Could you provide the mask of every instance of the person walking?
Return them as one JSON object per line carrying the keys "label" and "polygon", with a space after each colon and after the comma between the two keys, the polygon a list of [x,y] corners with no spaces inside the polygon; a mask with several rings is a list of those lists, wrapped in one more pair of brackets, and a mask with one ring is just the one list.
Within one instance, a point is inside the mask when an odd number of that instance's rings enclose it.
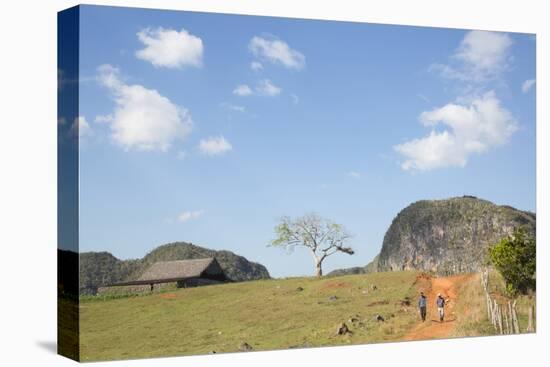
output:
{"label": "person walking", "polygon": [[445,301],[441,294],[442,293],[438,293],[437,300],[436,298],[436,303],[438,311],[439,318],[440,322],[443,322],[444,318],[444,313]]}
{"label": "person walking", "polygon": [[426,318],[427,304],[427,299],[423,292],[421,292],[420,295],[418,302],[418,305],[421,318],[423,322],[424,322]]}

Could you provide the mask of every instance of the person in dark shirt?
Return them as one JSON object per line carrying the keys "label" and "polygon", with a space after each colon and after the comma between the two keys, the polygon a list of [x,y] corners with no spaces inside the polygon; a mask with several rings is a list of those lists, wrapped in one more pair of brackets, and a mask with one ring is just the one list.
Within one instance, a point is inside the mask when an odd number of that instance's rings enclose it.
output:
{"label": "person in dark shirt", "polygon": [[418,302],[418,305],[420,313],[421,318],[423,322],[425,321],[426,317],[427,303],[427,299],[423,292],[421,292],[420,295]]}

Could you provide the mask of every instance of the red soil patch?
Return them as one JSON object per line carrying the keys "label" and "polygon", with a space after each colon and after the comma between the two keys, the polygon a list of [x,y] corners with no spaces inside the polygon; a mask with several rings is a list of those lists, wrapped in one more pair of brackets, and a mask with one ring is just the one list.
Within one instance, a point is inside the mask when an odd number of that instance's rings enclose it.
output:
{"label": "red soil patch", "polygon": [[170,293],[164,293],[166,294],[162,294],[161,293],[160,298],[165,299],[174,299],[176,298],[176,294]]}
{"label": "red soil patch", "polygon": [[343,288],[347,288],[351,287],[351,284],[347,282],[343,282],[331,281],[332,282],[328,282],[323,285],[322,289],[332,289]]}
{"label": "red soil patch", "polygon": [[421,274],[417,276],[414,283],[413,284],[419,291],[423,291],[425,293],[429,293],[429,292],[431,288],[432,276],[426,273],[421,273]]}

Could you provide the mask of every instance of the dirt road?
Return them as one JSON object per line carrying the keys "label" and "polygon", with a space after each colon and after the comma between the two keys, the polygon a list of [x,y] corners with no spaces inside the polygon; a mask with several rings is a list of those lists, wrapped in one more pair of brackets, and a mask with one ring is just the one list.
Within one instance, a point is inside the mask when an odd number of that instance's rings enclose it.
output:
{"label": "dirt road", "polygon": [[[433,339],[449,337],[455,325],[456,317],[454,313],[455,306],[460,296],[457,291],[459,285],[471,279],[475,275],[471,274],[467,274],[448,277],[430,277],[422,276],[418,285],[419,290],[424,291],[428,299],[427,317],[425,322],[419,321],[419,324],[405,336],[404,340],[416,340]],[[446,299],[445,318],[444,322],[439,322],[436,304],[436,299],[439,292]]]}

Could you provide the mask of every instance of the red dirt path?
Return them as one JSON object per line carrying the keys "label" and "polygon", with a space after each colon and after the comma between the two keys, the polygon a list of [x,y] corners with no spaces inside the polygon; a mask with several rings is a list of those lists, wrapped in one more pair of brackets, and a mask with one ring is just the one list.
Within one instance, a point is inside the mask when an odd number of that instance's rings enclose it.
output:
{"label": "red dirt path", "polygon": [[[470,280],[475,275],[471,274],[467,274],[448,277],[429,278],[425,276],[421,279],[423,284],[418,284],[420,289],[424,291],[428,299],[428,305],[426,321],[421,322],[404,337],[405,340],[416,340],[433,339],[449,337],[455,326],[455,319],[454,308],[458,299],[460,296],[457,291],[460,285]],[[439,322],[436,304],[435,304],[438,292],[446,299],[445,318],[444,322]]]}

